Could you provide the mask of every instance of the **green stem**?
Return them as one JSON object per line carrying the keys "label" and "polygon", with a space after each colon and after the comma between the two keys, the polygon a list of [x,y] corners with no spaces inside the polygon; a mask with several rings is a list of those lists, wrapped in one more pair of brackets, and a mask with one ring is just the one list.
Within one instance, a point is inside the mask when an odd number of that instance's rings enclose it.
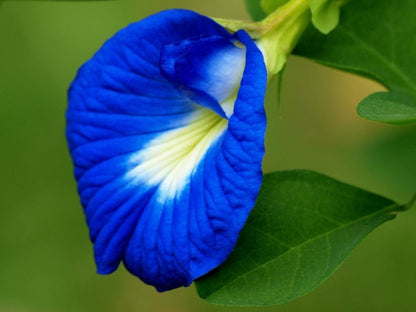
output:
{"label": "green stem", "polygon": [[258,47],[262,50],[270,79],[275,75],[280,72],[287,60],[288,55],[290,54],[304,30],[305,30],[310,21],[309,0],[292,0],[281,7],[260,22],[261,26],[260,31],[263,34],[257,40]]}
{"label": "green stem", "polygon": [[415,193],[412,198],[404,207],[404,211],[409,210],[416,202],[416,193]]}
{"label": "green stem", "polygon": [[297,19],[309,10],[309,0],[291,0],[266,17],[266,18],[259,22],[258,23],[258,31],[261,37],[273,31],[275,31],[285,26],[289,21],[289,23],[295,19]]}
{"label": "green stem", "polygon": [[262,20],[257,22],[250,22],[230,19],[216,18],[212,18],[217,22],[226,28],[233,32],[235,32],[240,29],[243,29],[247,31],[253,39],[257,39],[264,36],[273,31],[275,31],[281,28],[294,19],[296,19],[305,12],[309,10],[309,0],[291,0],[282,6],[278,8],[272,13]]}
{"label": "green stem", "polygon": [[235,32],[240,29],[245,29],[256,42],[263,54],[268,72],[268,77],[269,81],[275,75],[279,73],[282,69],[287,60],[288,55],[290,54],[304,30],[311,20],[311,16],[309,6],[309,0],[291,0],[278,8],[264,19],[258,22],[246,22],[235,20],[230,20],[217,18],[213,19],[230,31]]}

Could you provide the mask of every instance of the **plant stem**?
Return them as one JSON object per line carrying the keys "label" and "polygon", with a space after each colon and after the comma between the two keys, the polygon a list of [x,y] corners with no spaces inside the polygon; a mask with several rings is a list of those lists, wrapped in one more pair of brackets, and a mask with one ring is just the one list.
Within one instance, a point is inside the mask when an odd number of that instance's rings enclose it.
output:
{"label": "plant stem", "polygon": [[261,21],[257,23],[258,25],[257,30],[261,37],[263,36],[271,31],[274,31],[280,28],[284,25],[289,21],[296,19],[303,14],[309,10],[309,0],[291,0],[284,5],[280,7],[274,12],[269,15]]}
{"label": "plant stem", "polygon": [[257,39],[265,35],[282,27],[289,22],[289,23],[295,19],[302,15],[309,10],[309,0],[291,0],[282,6],[278,8],[274,12],[270,14],[262,20],[257,22],[250,22],[230,19],[216,18],[212,18],[217,22],[223,26],[231,31],[235,32],[240,29],[243,29],[247,31],[253,39]]}
{"label": "plant stem", "polygon": [[416,193],[415,193],[410,201],[405,205],[404,210],[405,211],[409,210],[416,202]]}
{"label": "plant stem", "polygon": [[288,55],[290,54],[304,30],[305,30],[310,21],[311,17],[309,6],[309,0],[291,0],[279,7],[272,13],[262,20],[258,22],[247,22],[235,20],[231,20],[216,18],[214,20],[229,30],[233,32],[243,29],[248,32],[251,38],[255,40],[257,45],[263,54],[268,73],[269,80],[275,75],[279,73],[282,69],[287,60]]}

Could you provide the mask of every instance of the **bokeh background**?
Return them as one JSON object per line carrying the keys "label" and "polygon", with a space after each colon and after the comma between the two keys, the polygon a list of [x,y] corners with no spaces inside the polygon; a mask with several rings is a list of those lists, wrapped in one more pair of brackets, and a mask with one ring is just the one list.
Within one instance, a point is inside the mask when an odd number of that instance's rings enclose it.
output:
{"label": "bokeh background", "polygon": [[[89,312],[132,311],[171,312],[204,311],[208,312],[267,311],[291,312],[298,311],[416,311],[416,209],[400,214],[395,220],[385,224],[370,235],[352,254],[336,273],[318,289],[303,298],[281,306],[264,308],[232,308],[209,305],[198,297],[193,286],[161,294],[128,274],[124,268],[109,276],[100,276],[95,273],[92,250],[78,197],[64,135],[66,98],[66,91],[78,67],[90,57],[108,37],[129,23],[166,8],[179,7],[191,9],[210,16],[249,19],[242,0],[213,0],[207,1],[163,0],[143,1],[132,0],[112,2],[0,2],[0,249],[0,312],[36,311]],[[267,94],[268,127],[264,171],[298,168],[312,169],[404,203],[416,189],[416,127],[383,125],[361,119],[354,110],[360,99],[382,87],[368,80],[321,66],[300,58],[291,57],[284,77],[281,102],[277,102],[277,83],[273,80]]]}

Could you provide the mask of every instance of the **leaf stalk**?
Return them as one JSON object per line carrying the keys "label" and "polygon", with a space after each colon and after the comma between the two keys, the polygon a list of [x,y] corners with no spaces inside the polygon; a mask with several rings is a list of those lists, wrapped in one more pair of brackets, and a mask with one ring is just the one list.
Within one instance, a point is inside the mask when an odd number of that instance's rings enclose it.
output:
{"label": "leaf stalk", "polygon": [[416,202],[416,193],[415,193],[412,198],[404,207],[404,211],[410,210],[410,209]]}

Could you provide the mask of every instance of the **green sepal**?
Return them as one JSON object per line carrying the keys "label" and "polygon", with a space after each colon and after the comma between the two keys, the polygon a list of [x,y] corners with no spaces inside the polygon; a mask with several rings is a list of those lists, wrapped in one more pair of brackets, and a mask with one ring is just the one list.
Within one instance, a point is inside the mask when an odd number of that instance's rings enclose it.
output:
{"label": "green sepal", "polygon": [[323,34],[327,34],[337,27],[339,21],[340,11],[340,7],[349,0],[309,0],[310,9],[312,14],[312,22],[315,27]]}

